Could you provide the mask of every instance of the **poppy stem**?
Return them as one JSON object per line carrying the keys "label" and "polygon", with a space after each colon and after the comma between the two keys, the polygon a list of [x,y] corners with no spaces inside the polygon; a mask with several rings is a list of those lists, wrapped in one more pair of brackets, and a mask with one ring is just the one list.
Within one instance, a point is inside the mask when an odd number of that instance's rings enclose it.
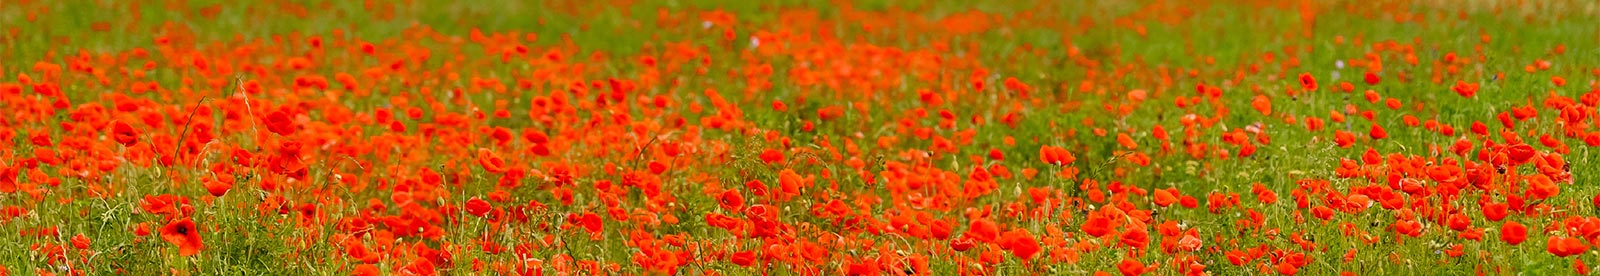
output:
{"label": "poppy stem", "polygon": [[633,160],[628,160],[633,163],[632,167],[636,170],[638,169],[639,162],[642,161],[642,157],[645,151],[657,141],[658,136],[652,135],[651,139],[642,147],[635,148],[636,151]]}
{"label": "poppy stem", "polygon": [[174,152],[172,156],[174,157],[174,163],[178,162],[177,159],[181,150],[189,129],[189,126],[192,122],[192,120],[198,109],[208,98],[206,96],[202,96],[198,102],[196,103],[195,107],[191,108],[191,112],[185,122],[184,128],[179,137],[178,138],[177,146],[174,148]]}
{"label": "poppy stem", "polygon": [[[250,92],[246,91],[240,94],[245,98],[245,104],[247,109],[247,113],[251,118],[250,120],[253,134],[259,137],[259,131],[257,127],[256,119],[254,118],[253,111],[250,104],[251,100],[248,95]],[[238,87],[242,85],[242,81],[243,75],[235,75],[235,85],[230,94],[238,91]]]}

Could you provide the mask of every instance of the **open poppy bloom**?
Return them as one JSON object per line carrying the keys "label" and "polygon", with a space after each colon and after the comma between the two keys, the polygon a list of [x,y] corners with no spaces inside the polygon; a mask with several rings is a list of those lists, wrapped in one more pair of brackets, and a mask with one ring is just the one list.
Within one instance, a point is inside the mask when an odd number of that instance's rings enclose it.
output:
{"label": "open poppy bloom", "polygon": [[1566,257],[1581,254],[1589,250],[1589,246],[1582,241],[1581,239],[1569,237],[1564,237],[1552,235],[1548,238],[1547,247],[1547,251],[1559,257]]}
{"label": "open poppy bloom", "polygon": [[195,223],[187,218],[176,221],[170,222],[160,229],[160,235],[162,239],[171,244],[178,246],[180,256],[192,256],[197,254],[204,249],[204,245],[198,229],[196,227]]}
{"label": "open poppy bloom", "polygon": [[1500,229],[1500,239],[1510,245],[1516,245],[1520,244],[1527,239],[1527,233],[1528,229],[1520,223],[1514,221],[1510,221],[1502,225]]}
{"label": "open poppy bloom", "polygon": [[464,207],[468,213],[474,216],[482,217],[488,213],[492,208],[490,203],[482,199],[474,197],[470,199],[466,202]]}
{"label": "open poppy bloom", "polygon": [[227,192],[233,188],[233,183],[219,180],[211,179],[207,180],[203,183],[204,188],[213,196],[218,197],[224,196]]}
{"label": "open poppy bloom", "polygon": [[118,121],[112,124],[111,131],[114,140],[119,143],[126,146],[130,146],[138,142],[139,138],[139,134],[137,130],[125,122]]}
{"label": "open poppy bloom", "polygon": [[1041,251],[1041,247],[1033,236],[1025,230],[1018,229],[1006,232],[997,242],[1003,248],[1011,252],[1016,257],[1025,260],[1033,259],[1034,255]]}
{"label": "open poppy bloom", "polygon": [[1040,158],[1044,163],[1059,166],[1067,166],[1074,162],[1076,158],[1071,152],[1063,148],[1050,146],[1042,146],[1039,151]]}
{"label": "open poppy bloom", "polygon": [[286,136],[292,135],[297,131],[297,127],[294,123],[293,118],[290,114],[279,109],[268,114],[263,118],[265,126],[273,133]]}

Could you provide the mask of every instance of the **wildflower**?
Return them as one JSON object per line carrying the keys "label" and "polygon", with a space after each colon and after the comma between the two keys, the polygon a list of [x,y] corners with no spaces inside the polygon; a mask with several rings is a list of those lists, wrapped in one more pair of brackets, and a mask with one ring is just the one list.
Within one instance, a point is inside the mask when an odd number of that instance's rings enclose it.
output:
{"label": "wildflower", "polygon": [[1299,75],[1299,81],[1303,89],[1309,91],[1314,91],[1318,89],[1317,81],[1311,74],[1307,73],[1303,73]]}
{"label": "wildflower", "polygon": [[1051,165],[1064,166],[1071,164],[1076,160],[1072,153],[1062,148],[1050,146],[1042,146],[1039,151],[1041,161]]}
{"label": "wildflower", "polygon": [[91,240],[83,234],[79,233],[71,238],[70,242],[73,246],[73,247],[81,250],[85,250],[90,248],[91,244]]}
{"label": "wildflower", "polygon": [[999,242],[1001,247],[1009,251],[1015,256],[1024,260],[1028,260],[1041,251],[1041,247],[1035,238],[1025,230],[1021,229],[1006,232]]}
{"label": "wildflower", "polygon": [[112,124],[112,136],[115,141],[125,146],[131,146],[137,143],[139,134],[138,131],[128,124],[120,121],[119,121]]}
{"label": "wildflower", "polygon": [[1553,235],[1548,238],[1547,245],[1547,251],[1559,257],[1566,257],[1584,253],[1589,250],[1589,246],[1580,239]]}
{"label": "wildflower", "polygon": [[213,196],[217,197],[221,197],[227,193],[228,191],[232,189],[233,185],[232,181],[223,181],[216,179],[209,179],[205,181],[204,180],[203,185],[207,192]]}
{"label": "wildflower", "polygon": [[1507,222],[1500,227],[1500,236],[1501,240],[1511,245],[1518,245],[1527,239],[1527,228],[1521,224],[1514,221]]}
{"label": "wildflower", "polygon": [[477,197],[473,197],[466,202],[465,206],[465,210],[470,214],[478,217],[482,217],[488,213],[492,208],[491,204],[484,200]]}
{"label": "wildflower", "polygon": [[1463,97],[1471,98],[1477,93],[1479,89],[1479,85],[1475,83],[1467,83],[1463,81],[1458,81],[1451,89]]}
{"label": "wildflower", "polygon": [[780,151],[776,149],[766,149],[758,156],[762,161],[768,164],[774,164],[783,162],[785,158],[784,154]]}
{"label": "wildflower", "polygon": [[189,219],[185,218],[180,220],[169,223],[160,229],[161,238],[171,244],[179,246],[179,252],[180,256],[192,256],[198,254],[204,247],[203,241],[195,224]]}
{"label": "wildflower", "polygon": [[290,114],[281,110],[268,113],[263,119],[264,123],[268,130],[279,135],[286,136],[293,135],[297,130],[297,126],[295,126]]}
{"label": "wildflower", "polygon": [[1145,268],[1144,264],[1139,261],[1135,259],[1129,258],[1125,258],[1117,264],[1118,270],[1125,276],[1130,276],[1141,275],[1145,273]]}
{"label": "wildflower", "polygon": [[[1154,197],[1152,202],[1161,207],[1167,207],[1180,200],[1176,196],[1175,188],[1169,188],[1167,189],[1158,189],[1153,192]],[[1597,197],[1597,205],[1600,205],[1600,197]]]}

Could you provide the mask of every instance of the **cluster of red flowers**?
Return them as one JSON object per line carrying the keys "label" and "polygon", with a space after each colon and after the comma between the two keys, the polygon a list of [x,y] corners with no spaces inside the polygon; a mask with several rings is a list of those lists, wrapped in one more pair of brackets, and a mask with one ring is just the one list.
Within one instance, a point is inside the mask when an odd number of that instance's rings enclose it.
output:
{"label": "cluster of red flowers", "polygon": [[[1489,33],[1474,41],[1427,41],[1404,35],[1307,35],[1320,11],[1347,8],[1352,4],[1307,3],[1296,8],[1261,2],[1249,8],[1314,18],[1285,35],[1307,40],[1220,64],[1210,55],[1181,67],[1120,57],[1126,46],[1074,43],[1077,36],[1104,30],[1140,37],[1200,20],[1189,7],[1158,1],[1104,25],[1025,11],[1012,16],[972,11],[930,18],[900,9],[877,11],[837,2],[825,9],[784,8],[772,19],[750,20],[724,10],[660,10],[651,24],[663,40],[612,53],[559,34],[471,29],[455,34],[417,23],[394,37],[371,37],[339,31],[214,40],[182,24],[166,24],[152,32],[114,35],[148,42],[113,50],[66,43],[28,61],[0,60],[0,142],[0,188],[0,223],[21,230],[37,263],[0,263],[0,268],[37,267],[40,274],[133,269],[97,256],[134,254],[123,247],[155,244],[156,253],[193,259],[216,258],[219,245],[267,241],[285,246],[262,262],[302,263],[354,274],[672,274],[685,272],[788,271],[806,275],[1071,274],[1119,274],[1369,273],[1374,266],[1456,265],[1479,274],[1518,269],[1523,257],[1507,260],[1499,251],[1570,263],[1578,274],[1591,270],[1583,260],[1600,241],[1600,195],[1581,187],[1600,134],[1592,125],[1600,97],[1596,71],[1558,45],[1517,72],[1500,72]],[[1038,29],[1058,30],[1063,41],[996,48],[985,38]],[[84,230],[106,224],[85,219],[92,212],[124,212],[128,235]],[[52,12],[37,3],[23,5],[29,18]],[[21,42],[15,30],[0,34],[0,47]],[[395,17],[392,3],[371,11]],[[1402,23],[1421,14],[1390,14]],[[1341,72],[1361,75],[1355,82],[1340,79]],[[1548,255],[1531,256],[1541,240]]]}

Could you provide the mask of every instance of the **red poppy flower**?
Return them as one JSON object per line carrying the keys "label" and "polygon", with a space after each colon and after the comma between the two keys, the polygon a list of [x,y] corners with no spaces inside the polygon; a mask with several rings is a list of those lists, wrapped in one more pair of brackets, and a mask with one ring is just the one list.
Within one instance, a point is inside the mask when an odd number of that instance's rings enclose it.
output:
{"label": "red poppy flower", "polygon": [[1475,83],[1467,83],[1464,81],[1460,81],[1458,80],[1456,84],[1452,89],[1457,93],[1464,97],[1470,98],[1474,96],[1479,90],[1479,85]]}
{"label": "red poppy flower", "polygon": [[1095,215],[1091,215],[1087,222],[1082,227],[1082,229],[1085,233],[1095,237],[1102,237],[1108,234],[1112,231],[1111,220],[1102,216]]}
{"label": "red poppy flower", "polygon": [[1120,236],[1119,240],[1122,245],[1128,246],[1142,251],[1147,247],[1150,240],[1150,237],[1148,231],[1141,227],[1134,227]]}
{"label": "red poppy flower", "polygon": [[954,250],[960,252],[964,252],[971,249],[976,246],[977,242],[972,239],[968,237],[961,237],[950,240],[950,247]]}
{"label": "red poppy flower", "polygon": [[396,274],[401,275],[437,275],[437,272],[435,264],[427,258],[416,258],[404,266],[397,268]]}
{"label": "red poppy flower", "polygon": [[50,147],[54,145],[52,141],[49,132],[41,130],[34,130],[30,135],[29,139],[32,144],[36,146],[43,147]]}
{"label": "red poppy flower", "polygon": [[1034,255],[1040,252],[1041,248],[1037,240],[1029,233],[1026,230],[1019,229],[1008,231],[1001,239],[1000,244],[1003,248],[1009,251],[1015,256],[1021,259],[1026,260],[1032,259]]}
{"label": "red poppy flower", "polygon": [[652,174],[659,175],[665,172],[668,168],[664,163],[657,161],[650,161],[647,165],[647,167]]}
{"label": "red poppy flower", "polygon": [[114,140],[119,143],[125,146],[131,146],[137,143],[139,138],[139,132],[130,125],[120,121],[118,121],[112,124],[111,132]]}
{"label": "red poppy flower", "polygon": [[601,217],[594,213],[590,212],[584,214],[579,217],[577,222],[586,230],[591,233],[600,233],[603,229],[603,222]]}
{"label": "red poppy flower", "polygon": [[1511,245],[1518,245],[1527,239],[1527,228],[1521,224],[1514,221],[1510,221],[1502,225],[1500,229],[1500,236],[1501,240]]}
{"label": "red poppy flower", "polygon": [[754,262],[756,258],[755,252],[751,251],[742,251],[734,253],[730,258],[730,261],[737,265],[747,267],[751,266]]}
{"label": "red poppy flower", "polygon": [[952,225],[946,220],[940,219],[936,219],[931,222],[929,226],[929,230],[931,235],[935,238],[941,240],[949,238],[952,231]]}
{"label": "red poppy flower", "polygon": [[1584,243],[1581,239],[1569,237],[1555,236],[1553,235],[1548,238],[1547,245],[1547,251],[1559,257],[1566,257],[1584,253],[1590,249],[1588,245]]}
{"label": "red poppy flower", "polygon": [[89,249],[91,245],[91,240],[83,234],[80,233],[72,237],[70,241],[74,248],[81,249]]}
{"label": "red poppy flower", "polygon": [[1336,130],[1335,135],[1335,144],[1342,148],[1347,148],[1351,146],[1355,141],[1356,137],[1353,133],[1342,130]]}
{"label": "red poppy flower", "polygon": [[465,210],[470,214],[474,216],[481,217],[487,214],[493,208],[490,203],[482,199],[474,197],[465,202]]}
{"label": "red poppy flower", "polygon": [[1274,266],[1277,272],[1282,275],[1288,275],[1292,276],[1298,274],[1299,268],[1287,262],[1280,262]]}
{"label": "red poppy flower", "polygon": [[203,184],[204,188],[208,191],[208,193],[216,197],[221,197],[225,195],[233,186],[232,182],[227,182],[214,179],[208,179]]}
{"label": "red poppy flower", "polygon": [[976,219],[971,222],[968,230],[964,235],[964,236],[984,242],[991,242],[995,240],[999,234],[999,228],[994,222],[987,219]]}
{"label": "red poppy flower", "polygon": [[544,133],[532,128],[524,129],[523,134],[523,138],[527,141],[531,143],[538,144],[544,144],[549,142],[548,136]]}
{"label": "red poppy flower", "polygon": [[1330,220],[1335,213],[1333,209],[1326,206],[1317,206],[1313,207],[1311,211],[1314,217],[1324,220]]}
{"label": "red poppy flower", "polygon": [[1271,115],[1273,110],[1272,108],[1272,104],[1269,98],[1264,95],[1258,95],[1252,100],[1251,105],[1252,107],[1263,115]]}
{"label": "red poppy flower", "polygon": [[1145,273],[1145,268],[1144,264],[1137,260],[1130,258],[1125,258],[1117,264],[1118,270],[1125,276],[1130,276],[1141,275]]}
{"label": "red poppy flower", "polygon": [[351,273],[352,276],[379,276],[383,275],[381,270],[376,266],[372,264],[362,264],[355,267]]}
{"label": "red poppy flower", "polygon": [[1453,230],[1458,231],[1463,231],[1470,227],[1471,227],[1471,221],[1469,217],[1465,215],[1461,214],[1452,214],[1447,218],[1446,223],[1447,227]]}
{"label": "red poppy flower", "polygon": [[1552,197],[1558,195],[1560,192],[1560,187],[1555,184],[1550,178],[1541,174],[1531,176],[1527,181],[1528,185],[1527,196],[1529,200],[1540,200]]}
{"label": "red poppy flower", "polygon": [[1314,91],[1318,89],[1318,85],[1316,80],[1311,74],[1307,73],[1303,73],[1299,75],[1299,80],[1301,85],[1304,90],[1310,91]]}
{"label": "red poppy flower", "polygon": [[1048,164],[1059,166],[1065,166],[1073,163],[1076,159],[1072,153],[1063,148],[1048,146],[1041,146],[1039,154],[1042,161]]}
{"label": "red poppy flower", "polygon": [[[1179,201],[1174,188],[1169,188],[1167,189],[1158,189],[1153,192],[1153,200],[1155,204],[1161,207],[1166,207]],[[1597,197],[1597,205],[1600,205],[1600,197]]]}
{"label": "red poppy flower", "polygon": [[203,241],[195,224],[189,219],[186,218],[166,224],[160,231],[161,238],[169,243],[179,246],[179,254],[182,256],[190,256],[198,254],[204,247]]}
{"label": "red poppy flower", "polygon": [[1501,202],[1503,203],[1496,203],[1484,204],[1481,211],[1488,220],[1497,222],[1503,220],[1508,214],[1509,204]]}
{"label": "red poppy flower", "polygon": [[493,173],[502,173],[507,171],[506,165],[504,160],[500,158],[497,154],[487,149],[479,149],[477,156],[478,163],[487,171]]}
{"label": "red poppy flower", "polygon": [[1188,195],[1184,195],[1179,199],[1179,204],[1185,208],[1193,209],[1199,206],[1197,198]]}
{"label": "red poppy flower", "polygon": [[1269,205],[1273,204],[1277,201],[1278,197],[1276,193],[1271,190],[1264,185],[1260,183],[1254,183],[1252,187],[1252,191],[1257,197],[1260,202],[1264,204]]}
{"label": "red poppy flower", "polygon": [[1463,239],[1475,241],[1481,241],[1484,233],[1484,228],[1468,228],[1460,233],[1458,236]]}
{"label": "red poppy flower", "polygon": [[719,203],[724,209],[733,210],[743,210],[744,198],[740,193],[734,190],[726,190],[718,197]]}
{"label": "red poppy flower", "polygon": [[1388,132],[1382,127],[1376,124],[1372,124],[1369,133],[1369,137],[1375,140],[1384,139],[1389,136]]}
{"label": "red poppy flower", "polygon": [[1196,230],[1195,232],[1192,228],[1189,233],[1187,233],[1180,238],[1176,245],[1175,249],[1182,251],[1194,251],[1198,250],[1203,247],[1203,242],[1197,235]]}
{"label": "red poppy flower", "polygon": [[297,128],[294,124],[292,116],[283,110],[279,110],[270,113],[263,118],[264,124],[271,132],[284,136],[289,136],[294,134],[297,130]]}
{"label": "red poppy flower", "polygon": [[780,151],[776,149],[766,149],[760,154],[759,158],[767,164],[774,164],[783,162],[785,158],[784,154]]}
{"label": "red poppy flower", "polygon": [[1421,223],[1411,220],[1401,220],[1394,223],[1394,228],[1396,232],[1407,235],[1407,236],[1416,237],[1420,236],[1422,231],[1422,227]]}

